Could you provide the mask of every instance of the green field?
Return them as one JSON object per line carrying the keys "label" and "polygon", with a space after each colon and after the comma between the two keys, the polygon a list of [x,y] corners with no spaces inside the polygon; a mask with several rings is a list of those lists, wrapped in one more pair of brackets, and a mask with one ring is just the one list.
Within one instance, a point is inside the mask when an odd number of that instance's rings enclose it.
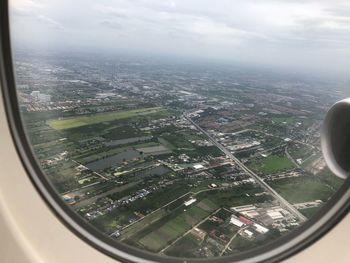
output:
{"label": "green field", "polygon": [[286,157],[283,157],[275,155],[271,155],[263,159],[257,160],[259,161],[251,162],[249,165],[252,169],[258,172],[261,172],[265,174],[269,174],[274,173],[285,170],[294,168],[294,164]]}
{"label": "green field", "polygon": [[294,144],[288,147],[288,151],[290,154],[295,160],[300,158],[300,159],[304,160],[311,156],[313,154],[313,150],[311,147],[303,145],[298,144]]}
{"label": "green field", "polygon": [[[210,214],[217,206],[208,200],[202,200],[196,204],[186,207],[181,205],[169,211],[168,215],[163,215],[162,218],[157,221],[153,220],[143,225],[143,229],[138,229],[134,231],[134,235],[128,235],[126,242],[154,252],[158,252],[194,226],[195,225]],[[140,223],[144,221],[143,219]]]}
{"label": "green field", "polygon": [[194,147],[194,146],[186,137],[183,133],[173,133],[169,134],[165,134],[159,139],[162,139],[167,146],[174,150],[179,149],[193,149]]}
{"label": "green field", "polygon": [[282,179],[277,181],[269,182],[267,183],[284,197],[288,201],[292,203],[298,203],[317,200],[319,199],[325,202],[329,199],[334,192],[328,185],[314,177],[298,177],[300,178],[286,179]]}
{"label": "green field", "polygon": [[[215,190],[203,192],[199,193],[201,194],[196,195],[197,199],[208,199],[214,204],[218,207],[229,207],[236,206],[245,205],[253,203],[262,203],[266,201],[271,201],[271,196],[267,195],[257,196],[254,194],[263,192],[262,188],[251,185],[242,185],[242,186],[231,188],[227,190]],[[196,205],[200,207],[200,204]]]}
{"label": "green field", "polygon": [[188,257],[190,258],[195,257],[196,251],[196,250],[200,249],[201,240],[200,240],[196,237],[190,233],[189,233],[181,239],[168,249],[165,251],[166,255],[178,257]]}
{"label": "green field", "polygon": [[160,250],[164,247],[182,234],[189,230],[194,225],[211,213],[202,209],[195,205],[194,205],[187,209],[175,217],[171,219],[154,231],[140,239],[138,242],[148,249],[156,252]]}
{"label": "green field", "polygon": [[309,208],[300,210],[301,213],[308,218],[310,218],[316,214],[321,208],[322,207],[311,207],[313,208]]}
{"label": "green field", "polygon": [[305,160],[304,161],[301,166],[306,169],[307,168],[311,165],[312,165],[313,162],[322,157],[322,153],[320,152],[316,153],[316,154],[309,157]]}
{"label": "green field", "polygon": [[111,112],[101,113],[85,116],[81,116],[65,118],[53,119],[47,121],[48,125],[52,127],[53,129],[60,130],[80,127],[83,126],[95,124],[103,122],[108,122],[116,120],[125,119],[134,117],[142,115],[146,115],[158,113],[166,110],[161,107],[152,107],[150,108],[142,108],[133,110],[123,111]]}
{"label": "green field", "polygon": [[329,185],[332,189],[337,190],[343,185],[344,181],[345,180],[341,179],[333,174],[329,169],[328,167],[321,172],[316,175],[320,178],[320,180]]}
{"label": "green field", "polygon": [[279,124],[281,123],[292,124],[296,122],[297,121],[295,117],[274,117],[273,116],[272,121]]}
{"label": "green field", "polygon": [[160,209],[155,212],[154,213],[147,216],[142,220],[132,225],[121,232],[122,233],[122,237],[121,240],[126,239],[130,237],[136,233],[140,231],[144,228],[160,219],[167,214],[167,211],[164,209]]}
{"label": "green field", "polygon": [[250,241],[238,235],[238,236],[235,237],[231,243],[228,250],[227,249],[225,255],[233,254],[237,254],[254,248],[258,245],[257,244],[255,241]]}
{"label": "green field", "polygon": [[[194,235],[190,232],[175,243],[171,246],[165,251],[166,254],[172,256],[182,256],[192,258],[201,257],[205,254],[203,248],[207,251],[211,251],[212,256],[218,256],[221,251],[224,250],[222,246],[213,245],[211,242],[211,238],[206,238],[202,239]],[[223,220],[223,222],[214,222],[208,219],[197,227],[208,234],[212,231],[217,231],[227,236],[227,241],[238,233],[239,228],[233,225],[228,223],[232,214],[233,213],[226,211],[228,210],[221,209],[214,215]],[[202,201],[208,202],[207,199]],[[223,245],[225,242],[220,244]]]}
{"label": "green field", "polygon": [[191,228],[191,226],[183,215],[180,215],[169,221],[158,229],[146,236],[139,240],[141,244],[150,250],[156,252],[160,250],[164,247],[170,242]]}

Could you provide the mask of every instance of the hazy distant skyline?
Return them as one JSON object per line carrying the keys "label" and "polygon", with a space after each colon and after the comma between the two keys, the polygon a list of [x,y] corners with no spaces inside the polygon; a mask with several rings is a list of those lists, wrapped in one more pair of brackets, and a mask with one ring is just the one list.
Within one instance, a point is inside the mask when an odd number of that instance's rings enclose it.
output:
{"label": "hazy distant skyline", "polygon": [[13,40],[17,46],[54,49],[91,50],[122,50],[220,59],[257,65],[278,66],[324,72],[328,70],[345,74],[350,72],[350,1],[272,0],[177,0],[167,1],[155,0],[101,0],[97,1],[87,0],[10,0]]}

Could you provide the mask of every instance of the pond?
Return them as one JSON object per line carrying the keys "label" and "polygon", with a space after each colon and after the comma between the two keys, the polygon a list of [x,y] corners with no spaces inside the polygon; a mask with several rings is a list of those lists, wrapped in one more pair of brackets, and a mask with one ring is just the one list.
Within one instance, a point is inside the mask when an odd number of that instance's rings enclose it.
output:
{"label": "pond", "polygon": [[121,153],[102,159],[86,164],[86,168],[87,167],[91,170],[95,171],[99,171],[118,165],[122,164],[125,161],[131,160],[135,158],[137,158],[141,156],[139,151],[132,149],[127,149]]}

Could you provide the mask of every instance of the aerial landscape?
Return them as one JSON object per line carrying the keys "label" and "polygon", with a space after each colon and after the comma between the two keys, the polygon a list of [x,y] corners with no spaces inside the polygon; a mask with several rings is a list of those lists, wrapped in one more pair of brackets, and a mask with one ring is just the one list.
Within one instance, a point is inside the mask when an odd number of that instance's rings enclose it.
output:
{"label": "aerial landscape", "polygon": [[296,229],[319,211],[342,184],[342,180],[331,174],[322,157],[320,146],[320,130],[325,112],[333,103],[346,95],[345,87],[309,77],[223,64],[173,61],[154,57],[130,57],[126,55],[111,57],[62,54],[39,54],[17,53],[15,65],[18,95],[23,122],[34,153],[42,169],[64,202],[87,222],[113,240],[150,252],[172,257],[207,258],[238,254],[268,243]]}
{"label": "aerial landscape", "polygon": [[223,0],[98,0],[71,1],[63,0],[10,0],[11,39],[18,98],[23,126],[39,166],[57,194],[56,199],[82,224],[117,248],[149,258],[157,254],[157,263],[165,257],[183,262],[222,257],[241,257],[257,248],[267,252],[266,247],[296,233],[318,216],[344,182],[327,168],[321,152],[320,138],[324,116],[333,103],[350,96],[350,3],[346,0],[329,1]]}

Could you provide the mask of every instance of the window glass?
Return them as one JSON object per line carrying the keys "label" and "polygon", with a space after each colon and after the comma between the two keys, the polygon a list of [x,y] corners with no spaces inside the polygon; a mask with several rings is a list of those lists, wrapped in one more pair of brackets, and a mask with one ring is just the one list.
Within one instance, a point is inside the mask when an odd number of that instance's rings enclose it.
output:
{"label": "window glass", "polygon": [[113,1],[11,0],[10,6],[12,41],[19,105],[24,127],[38,163],[60,197],[79,217],[115,242],[167,257],[188,258],[212,258],[235,255],[267,244],[297,229],[320,210],[344,182],[330,172],[322,156],[320,144],[320,130],[325,113],[333,103],[349,96],[349,25],[350,5],[345,1],[243,1],[185,0]]}

